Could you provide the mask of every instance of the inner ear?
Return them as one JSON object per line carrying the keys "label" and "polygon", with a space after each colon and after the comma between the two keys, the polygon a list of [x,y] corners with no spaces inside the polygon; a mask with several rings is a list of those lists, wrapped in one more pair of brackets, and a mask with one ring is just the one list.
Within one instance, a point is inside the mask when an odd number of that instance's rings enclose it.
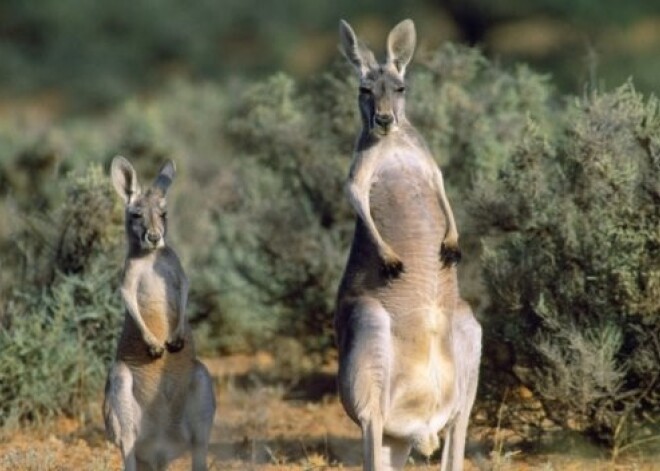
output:
{"label": "inner ear", "polygon": [[125,204],[130,204],[138,195],[140,191],[136,171],[128,160],[121,156],[116,156],[113,160],[111,166],[111,177],[115,190],[123,200]]}
{"label": "inner ear", "polygon": [[377,67],[377,62],[373,53],[363,42],[358,39],[350,25],[344,20],[340,20],[340,29],[339,27],[341,45],[340,49],[343,54],[356,70],[359,77],[364,77],[370,68]]}
{"label": "inner ear", "polygon": [[387,42],[387,62],[395,67],[402,77],[405,73],[406,68],[413,56],[416,43],[416,33],[413,21],[408,18],[395,26],[388,35]]}

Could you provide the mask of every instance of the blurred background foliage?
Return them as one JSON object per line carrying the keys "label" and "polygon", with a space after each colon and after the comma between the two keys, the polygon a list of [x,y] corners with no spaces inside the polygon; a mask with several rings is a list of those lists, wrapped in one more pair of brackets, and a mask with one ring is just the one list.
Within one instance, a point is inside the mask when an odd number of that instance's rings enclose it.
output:
{"label": "blurred background foliage", "polygon": [[611,87],[634,75],[640,91],[656,90],[660,74],[660,6],[655,0],[534,0],[491,0],[372,0],[327,2],[299,0],[264,2],[256,0],[198,0],[191,4],[174,0],[121,0],[100,3],[93,0],[41,0],[37,2],[6,0],[0,6],[0,92],[8,99],[45,100],[60,111],[97,110],[117,103],[132,94],[151,95],[172,77],[219,79],[262,75],[282,67],[296,78],[323,71],[337,55],[336,42],[337,19],[346,17],[375,49],[382,51],[382,39],[393,22],[407,15],[416,19],[422,51],[433,51],[441,41],[452,40],[480,46],[492,57],[507,64],[522,60],[543,72],[551,72],[561,90],[579,92],[587,81],[596,79]]}
{"label": "blurred background foliage", "polygon": [[443,171],[460,228],[464,260],[460,267],[461,289],[484,325],[484,362],[479,401],[493,416],[509,390],[524,385],[543,406],[542,416],[523,417],[519,430],[529,438],[543,418],[619,450],[657,439],[660,410],[660,128],[658,101],[651,96],[660,83],[660,9],[655,1],[389,1],[285,2],[140,0],[108,2],[45,0],[38,3],[7,0],[0,5],[0,418],[4,425],[43,420],[59,412],[85,416],[90,398],[97,397],[114,350],[122,309],[117,291],[123,258],[122,209],[106,175],[111,157],[123,153],[137,165],[140,176],[153,177],[165,158],[175,159],[179,172],[171,194],[171,243],[178,250],[192,282],[189,309],[202,354],[211,355],[269,349],[287,375],[298,376],[333,358],[332,313],[335,293],[348,250],[354,221],[342,190],[358,128],[355,79],[336,51],[338,18],[345,17],[375,50],[382,53],[387,30],[404,16],[415,18],[421,45],[409,75],[408,115],[428,141]]}

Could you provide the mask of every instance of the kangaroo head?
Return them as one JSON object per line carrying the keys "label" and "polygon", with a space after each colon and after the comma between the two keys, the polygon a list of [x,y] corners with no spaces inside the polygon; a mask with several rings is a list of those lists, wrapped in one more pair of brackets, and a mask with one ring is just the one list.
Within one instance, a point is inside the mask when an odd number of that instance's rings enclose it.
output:
{"label": "kangaroo head", "polygon": [[163,166],[151,187],[143,192],[138,182],[136,171],[128,160],[120,156],[113,158],[111,166],[111,173],[112,181],[117,192],[125,203],[125,222],[126,232],[130,248],[142,251],[149,251],[164,247],[167,228],[167,218],[166,193],[175,176],[175,164],[170,160]]}
{"label": "kangaroo head", "polygon": [[406,67],[413,56],[416,40],[416,34],[413,20],[407,19],[395,26],[390,32],[387,39],[387,57],[384,64],[379,64],[376,60],[373,53],[358,39],[349,24],[345,20],[340,20],[340,28],[341,48],[343,53],[356,70],[360,81],[359,90],[359,106],[364,127],[368,132],[378,135],[385,135],[394,130],[405,120],[405,84],[404,79]]}

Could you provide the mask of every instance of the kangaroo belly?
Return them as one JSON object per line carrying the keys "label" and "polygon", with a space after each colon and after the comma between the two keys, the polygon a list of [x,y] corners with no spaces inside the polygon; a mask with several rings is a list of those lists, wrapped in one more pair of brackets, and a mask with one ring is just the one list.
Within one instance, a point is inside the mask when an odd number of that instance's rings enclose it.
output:
{"label": "kangaroo belly", "polygon": [[358,423],[362,413],[373,409],[382,410],[385,420],[384,427],[387,434],[415,442],[417,437],[437,433],[446,423],[453,412],[456,395],[455,371],[450,339],[446,329],[450,316],[444,315],[436,305],[418,306],[406,316],[394,316],[383,308],[381,303],[374,299],[365,297],[359,300],[342,305],[337,316],[338,331],[347,333],[339,338],[340,367],[339,376],[339,388],[344,406],[350,416]]}
{"label": "kangaroo belly", "polygon": [[[404,324],[411,322],[419,323],[426,316],[425,312],[433,312],[438,304],[443,305],[446,301],[441,299],[448,281],[440,260],[440,249],[446,228],[445,216],[440,205],[434,188],[428,178],[423,174],[395,167],[389,167],[378,175],[377,181],[373,184],[370,195],[371,211],[376,226],[383,239],[403,261],[405,271],[397,278],[375,288],[375,295],[381,302],[385,309]],[[372,258],[365,263],[371,270],[378,270],[379,265],[377,259]],[[369,239],[360,242],[367,245],[373,243]],[[403,319],[412,316],[411,320]]]}
{"label": "kangaroo belly", "polygon": [[[139,330],[130,316],[126,315],[117,350],[117,360],[125,363],[133,375],[133,389],[134,395],[139,404],[144,405],[154,404],[154,408],[158,405],[164,405],[178,401],[185,393],[190,382],[190,378],[194,367],[195,353],[191,332],[189,327],[186,332],[183,349],[175,353],[171,353],[166,350],[161,358],[154,358],[150,356]],[[169,327],[162,327],[168,331]],[[164,340],[168,335],[163,335]],[[155,324],[151,323],[150,328]]]}
{"label": "kangaroo belly", "polygon": [[181,351],[174,354],[165,353],[162,357],[151,362],[138,365],[128,363],[134,378],[133,392],[136,399],[141,405],[146,406],[148,410],[153,410],[154,416],[161,416],[165,411],[158,408],[163,407],[170,409],[180,402],[182,403],[190,384],[193,362],[191,358],[176,357],[185,351]]}
{"label": "kangaroo belly", "polygon": [[454,360],[449,331],[451,316],[436,304],[419,305],[415,310],[408,311],[406,315],[392,318],[392,340],[393,358],[390,394],[390,407],[384,429],[393,436],[412,437],[429,433],[436,434],[445,425],[453,410],[456,397],[456,388]]}
{"label": "kangaroo belly", "polygon": [[186,397],[188,392],[190,379],[185,374],[181,377],[177,378],[172,374],[161,375],[157,385],[143,378],[137,380],[141,375],[137,374],[133,392],[137,402],[141,405],[141,412],[139,430],[136,446],[136,453],[138,457],[146,462],[157,463],[169,462],[185,451],[191,440],[191,424],[186,422]]}

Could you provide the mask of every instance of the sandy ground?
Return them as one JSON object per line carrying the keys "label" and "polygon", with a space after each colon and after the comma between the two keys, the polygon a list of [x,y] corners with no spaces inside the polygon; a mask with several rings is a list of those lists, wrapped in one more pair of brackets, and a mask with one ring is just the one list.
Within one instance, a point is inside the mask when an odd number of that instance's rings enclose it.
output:
{"label": "sandy ground", "polygon": [[[347,418],[334,392],[334,380],[330,370],[315,373],[298,388],[269,384],[258,371],[268,367],[269,358],[237,357],[205,360],[215,379],[218,404],[208,458],[209,470],[256,470],[260,471],[289,470],[306,471],[331,469],[358,470],[361,459],[361,448],[358,428]],[[58,471],[79,470],[121,470],[119,450],[105,441],[99,403],[93,406],[92,418],[84,425],[70,418],[59,418],[45,428],[7,432],[0,440],[0,470]],[[494,435],[500,432],[477,425],[471,427],[468,457],[465,461],[465,470],[532,470],[555,471],[601,470],[660,471],[660,463],[637,457],[615,463],[602,459],[582,459],[568,455],[528,456],[507,443],[499,452],[492,452]],[[437,458],[428,460],[413,454],[406,469],[439,469]],[[176,471],[189,469],[190,458],[184,455],[169,468]]]}

